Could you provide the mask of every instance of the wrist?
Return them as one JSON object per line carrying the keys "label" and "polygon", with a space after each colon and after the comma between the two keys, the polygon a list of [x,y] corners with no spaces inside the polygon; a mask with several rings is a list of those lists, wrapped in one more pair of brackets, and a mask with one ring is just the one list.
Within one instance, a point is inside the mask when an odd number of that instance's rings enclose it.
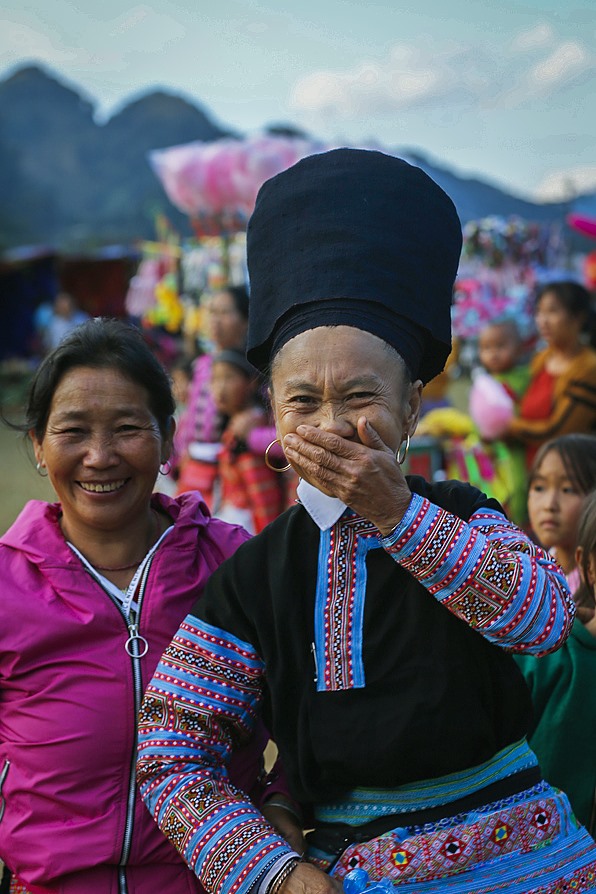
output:
{"label": "wrist", "polygon": [[285,882],[296,868],[303,860],[298,856],[292,858],[284,863],[280,870],[273,876],[266,889],[266,894],[279,894],[280,891]]}

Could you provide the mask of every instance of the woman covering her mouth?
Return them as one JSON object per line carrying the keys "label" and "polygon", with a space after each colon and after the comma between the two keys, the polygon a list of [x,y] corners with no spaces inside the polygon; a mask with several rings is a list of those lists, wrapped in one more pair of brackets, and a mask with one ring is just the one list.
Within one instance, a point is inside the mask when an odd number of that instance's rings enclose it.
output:
{"label": "woman covering her mouth", "polygon": [[[30,501],[0,541],[0,578],[2,582],[0,674],[0,856],[12,873],[9,891],[42,894],[188,894],[202,890],[194,875],[154,824],[137,793],[134,771],[138,712],[142,695],[162,652],[218,565],[249,537],[243,529],[212,518],[196,491],[174,499],[153,492],[159,472],[166,470],[174,432],[174,405],[169,379],[137,331],[122,322],[99,319],[82,324],[45,358],[32,381],[25,423],[32,441],[39,473],[49,477],[59,502]],[[286,836],[300,847],[301,833],[281,777],[265,790],[261,784],[262,754],[269,735],[259,726],[231,769],[231,778],[247,789]],[[263,803],[275,793],[276,808]]]}
{"label": "woman covering her mouth", "polygon": [[[418,420],[422,385],[442,370],[450,349],[450,306],[461,246],[461,226],[451,199],[420,169],[379,152],[341,149],[308,157],[263,185],[249,225],[247,243],[251,290],[247,359],[268,373],[276,427],[288,460],[300,477],[299,500],[219,568],[161,660],[142,704],[138,771],[142,795],[164,833],[170,837],[211,894],[333,894],[354,866],[415,894],[555,893],[574,886],[587,891],[596,885],[596,847],[586,831],[576,825],[565,797],[545,782],[526,740],[530,714],[529,694],[510,652],[543,654],[557,648],[567,637],[575,611],[564,577],[550,557],[507,519],[497,501],[459,481],[431,482],[403,473],[402,464]],[[306,859],[276,834],[241,791],[229,785],[226,763],[261,715],[272,725],[294,798],[302,804],[309,831]]]}

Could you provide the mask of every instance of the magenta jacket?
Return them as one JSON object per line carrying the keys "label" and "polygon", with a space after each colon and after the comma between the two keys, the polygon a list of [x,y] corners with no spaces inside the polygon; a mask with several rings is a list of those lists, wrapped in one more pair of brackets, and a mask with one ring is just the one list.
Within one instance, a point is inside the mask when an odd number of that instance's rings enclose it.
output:
{"label": "magenta jacket", "polygon": [[[249,537],[243,529],[211,518],[197,493],[185,493],[175,500],[155,493],[153,504],[167,510],[175,525],[155,554],[142,600],[139,629],[150,645],[146,656],[132,659],[124,648],[129,635],[123,613],[66,545],[58,524],[60,505],[30,501],[0,542],[0,856],[31,892],[62,894],[180,894],[199,891],[198,882],[153,820],[137,794],[134,778],[136,747],[136,717],[141,694],[152,677],[159,658],[204,587],[210,574]],[[254,785],[267,735],[264,730],[230,773],[239,787]]]}

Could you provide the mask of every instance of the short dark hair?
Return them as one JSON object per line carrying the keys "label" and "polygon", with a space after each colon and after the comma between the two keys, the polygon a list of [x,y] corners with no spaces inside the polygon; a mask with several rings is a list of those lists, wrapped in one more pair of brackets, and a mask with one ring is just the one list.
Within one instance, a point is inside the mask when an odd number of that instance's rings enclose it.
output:
{"label": "short dark hair", "polygon": [[110,368],[117,370],[147,391],[151,410],[157,421],[163,438],[168,435],[175,404],[168,375],[145,341],[139,329],[123,321],[105,318],[94,318],[83,323],[71,331],[56,348],[43,359],[35,374],[29,389],[24,428],[33,431],[37,440],[43,441],[53,397],[59,383],[66,372],[77,367]]}
{"label": "short dark hair", "polygon": [[596,436],[582,433],[570,433],[547,441],[540,447],[533,461],[529,479],[531,484],[545,456],[553,450],[558,452],[568,475],[575,487],[583,494],[587,494],[596,488]]}

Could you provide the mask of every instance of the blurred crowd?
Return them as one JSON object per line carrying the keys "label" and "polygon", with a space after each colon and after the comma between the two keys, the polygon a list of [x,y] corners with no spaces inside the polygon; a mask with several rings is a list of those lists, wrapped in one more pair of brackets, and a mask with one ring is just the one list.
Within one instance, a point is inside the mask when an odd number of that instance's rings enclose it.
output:
{"label": "blurred crowd", "polygon": [[[456,286],[453,349],[445,370],[424,388],[421,421],[410,450],[409,471],[433,479],[454,478],[469,482],[499,500],[516,523],[528,529],[527,494],[535,458],[542,444],[561,435],[596,432],[596,334],[594,306],[590,290],[574,280],[554,280],[532,290],[527,288],[497,298],[461,279]],[[270,414],[266,381],[247,362],[243,351],[247,335],[249,296],[244,286],[219,283],[203,292],[193,330],[177,340],[158,327],[144,327],[145,335],[172,375],[177,403],[177,428],[174,453],[165,485],[172,494],[199,489],[212,514],[241,523],[255,534],[294,501],[297,479],[286,465]],[[472,305],[483,308],[471,326]]]}

